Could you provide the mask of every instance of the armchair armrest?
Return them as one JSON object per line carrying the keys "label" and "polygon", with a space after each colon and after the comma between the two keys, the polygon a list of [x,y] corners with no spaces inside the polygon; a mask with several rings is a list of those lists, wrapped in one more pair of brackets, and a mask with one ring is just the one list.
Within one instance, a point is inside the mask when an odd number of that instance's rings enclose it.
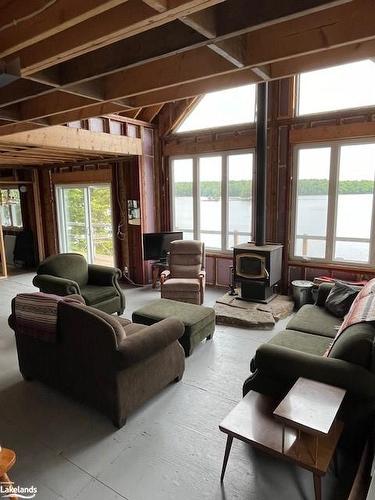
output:
{"label": "armchair armrest", "polygon": [[50,275],[36,275],[33,280],[33,285],[38,288],[45,293],[49,293],[63,296],[67,295],[76,294],[80,294],[80,289],[78,283],[72,280],[58,277]]}
{"label": "armchair armrest", "polygon": [[160,284],[162,285],[170,276],[171,275],[170,270],[164,270],[160,275]]}
{"label": "armchair armrest", "polygon": [[88,281],[90,284],[102,286],[109,286],[113,285],[115,280],[121,279],[121,272],[118,268],[89,264],[88,267]]}
{"label": "armchair armrest", "polygon": [[279,378],[294,381],[300,377],[303,377],[346,389],[351,394],[367,398],[375,398],[375,375],[361,366],[337,359],[324,357],[297,351],[284,347],[267,344],[263,344],[258,349],[255,356],[255,367],[259,371],[275,378]]}
{"label": "armchair armrest", "polygon": [[163,320],[150,326],[145,326],[145,328],[127,337],[120,342],[118,346],[120,363],[120,368],[125,368],[130,365],[134,364],[148,358],[177,340],[184,334],[184,326],[182,322],[176,318],[171,317]]}

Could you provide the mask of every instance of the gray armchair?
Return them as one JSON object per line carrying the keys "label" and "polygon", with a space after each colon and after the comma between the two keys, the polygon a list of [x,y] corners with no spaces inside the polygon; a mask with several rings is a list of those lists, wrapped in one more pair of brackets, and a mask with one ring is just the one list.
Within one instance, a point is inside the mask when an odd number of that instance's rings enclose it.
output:
{"label": "gray armchair", "polygon": [[91,306],[103,311],[111,314],[116,312],[120,315],[124,312],[125,306],[125,296],[118,282],[122,272],[116,268],[87,264],[86,260],[82,255],[73,253],[66,253],[49,257],[39,265],[33,284],[42,292],[63,296],[74,294],[78,294],[83,297],[87,305]]}

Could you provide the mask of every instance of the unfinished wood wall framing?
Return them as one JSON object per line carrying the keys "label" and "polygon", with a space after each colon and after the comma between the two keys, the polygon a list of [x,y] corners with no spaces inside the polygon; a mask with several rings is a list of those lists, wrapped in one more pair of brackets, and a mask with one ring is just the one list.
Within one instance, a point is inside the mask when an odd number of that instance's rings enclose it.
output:
{"label": "unfinished wood wall framing", "polygon": [[[135,155],[103,159],[99,161],[95,158],[77,162],[70,161],[60,164],[37,166],[33,165],[13,168],[0,168],[0,184],[12,185],[27,184],[29,188],[26,195],[21,196],[22,209],[25,228],[30,228],[33,232],[36,244],[37,261],[59,252],[56,200],[55,195],[55,186],[63,184],[82,184],[111,183],[112,196],[115,264],[123,270],[127,267],[130,271],[130,278],[139,283],[147,283],[149,279],[148,264],[144,264],[142,236],[143,232],[156,230],[160,223],[154,208],[159,202],[159,192],[156,188],[158,173],[154,163],[155,150],[154,139],[154,127],[147,123],[120,117],[99,117],[94,119],[79,121],[69,124],[71,128],[80,129],[85,126],[89,131],[81,130],[88,134],[92,131],[115,136],[125,135],[140,142],[140,147]],[[127,217],[127,199],[137,199],[141,203],[142,223],[138,228],[129,228]],[[129,190],[135,178],[139,179],[136,190]]]}

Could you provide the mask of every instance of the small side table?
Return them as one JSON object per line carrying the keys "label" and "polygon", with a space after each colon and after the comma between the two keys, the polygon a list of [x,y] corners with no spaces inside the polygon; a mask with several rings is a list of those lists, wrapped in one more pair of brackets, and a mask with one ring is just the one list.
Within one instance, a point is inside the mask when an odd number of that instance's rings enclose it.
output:
{"label": "small side table", "polygon": [[157,282],[159,281],[160,275],[164,270],[168,270],[169,268],[168,264],[165,262],[161,262],[160,261],[152,263],[151,269],[152,273],[152,287],[154,290],[157,286]]}
{"label": "small side table", "polygon": [[[14,451],[6,448],[2,448],[0,452],[0,482],[4,489],[7,485],[11,485],[14,483],[10,479],[8,475],[8,471],[12,468],[16,460],[16,455]],[[13,495],[10,498],[14,500],[17,500],[19,496]]]}
{"label": "small side table", "polygon": [[228,415],[219,426],[220,430],[228,435],[221,475],[221,481],[223,481],[233,439],[236,438],[253,446],[269,454],[294,463],[299,466],[312,472],[314,480],[315,500],[321,500],[321,477],[325,475],[334,454],[343,429],[343,424],[336,417],[346,392],[342,389],[306,379],[300,378],[281,402],[251,390],[243,399]]}

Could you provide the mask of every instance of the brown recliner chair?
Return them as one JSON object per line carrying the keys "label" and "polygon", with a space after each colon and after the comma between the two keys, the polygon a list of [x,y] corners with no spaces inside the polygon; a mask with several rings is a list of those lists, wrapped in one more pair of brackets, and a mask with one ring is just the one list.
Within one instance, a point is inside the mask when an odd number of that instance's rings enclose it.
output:
{"label": "brown recliner chair", "polygon": [[201,305],[204,300],[205,278],[205,272],[204,268],[205,258],[204,243],[199,241],[178,240],[172,242],[170,246],[169,265],[169,270],[163,271],[161,275],[161,297],[178,301]]}

